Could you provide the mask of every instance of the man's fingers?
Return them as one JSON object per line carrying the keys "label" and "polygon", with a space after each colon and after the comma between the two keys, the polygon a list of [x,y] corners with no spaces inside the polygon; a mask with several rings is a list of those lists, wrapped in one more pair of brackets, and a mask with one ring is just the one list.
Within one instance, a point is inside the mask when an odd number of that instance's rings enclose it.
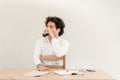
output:
{"label": "man's fingers", "polygon": [[46,67],[41,67],[36,70],[40,71],[49,71],[50,69]]}

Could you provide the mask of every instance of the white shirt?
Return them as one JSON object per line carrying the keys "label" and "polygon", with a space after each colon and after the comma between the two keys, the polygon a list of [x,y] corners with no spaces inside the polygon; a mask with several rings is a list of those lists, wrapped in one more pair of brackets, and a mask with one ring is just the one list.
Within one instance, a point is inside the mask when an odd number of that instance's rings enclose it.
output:
{"label": "white shirt", "polygon": [[[41,64],[40,58],[39,60],[40,55],[56,55],[57,57],[61,57],[66,54],[69,48],[69,42],[68,41],[64,39],[59,37],[60,38],[53,38],[51,41],[51,43],[49,42],[48,37],[44,37],[46,38],[39,38],[36,43],[35,47],[34,56],[33,55],[34,62],[36,66],[39,64]],[[50,61],[46,60],[45,62],[45,60],[41,63],[44,65],[61,65],[61,60],[53,61],[52,60]]]}

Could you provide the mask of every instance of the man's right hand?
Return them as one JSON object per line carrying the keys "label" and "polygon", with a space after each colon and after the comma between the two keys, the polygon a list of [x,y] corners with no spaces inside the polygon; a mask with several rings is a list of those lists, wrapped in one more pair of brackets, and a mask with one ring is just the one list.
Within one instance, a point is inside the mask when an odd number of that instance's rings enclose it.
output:
{"label": "man's right hand", "polygon": [[49,71],[50,69],[46,67],[45,68],[42,64],[38,64],[37,66],[37,70],[40,71]]}
{"label": "man's right hand", "polygon": [[49,27],[45,29],[44,32],[48,32],[50,37],[53,38],[55,38],[54,32],[50,29],[52,28],[49,28]]}

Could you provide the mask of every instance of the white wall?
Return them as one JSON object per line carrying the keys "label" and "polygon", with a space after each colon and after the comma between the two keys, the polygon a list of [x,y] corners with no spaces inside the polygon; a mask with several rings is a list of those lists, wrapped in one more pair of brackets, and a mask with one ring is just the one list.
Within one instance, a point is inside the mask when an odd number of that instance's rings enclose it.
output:
{"label": "white wall", "polygon": [[119,78],[120,72],[120,62],[119,64],[120,58],[120,0],[58,0],[6,0],[0,0],[0,69],[11,67],[12,68],[35,68],[34,65],[32,57],[33,55],[34,47],[36,40],[40,37],[42,32],[44,28],[44,25],[45,17],[49,16],[49,15],[62,17],[66,24],[65,32],[66,31],[63,37],[68,40],[69,40],[71,46],[67,55],[67,68],[74,68],[78,67],[83,68],[98,68],[103,70],[109,73],[117,78]]}

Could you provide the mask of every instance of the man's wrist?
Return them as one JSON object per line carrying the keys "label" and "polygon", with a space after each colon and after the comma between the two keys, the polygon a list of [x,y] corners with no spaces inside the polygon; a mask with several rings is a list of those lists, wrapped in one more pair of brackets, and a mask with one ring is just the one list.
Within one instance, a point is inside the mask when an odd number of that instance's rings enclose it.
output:
{"label": "man's wrist", "polygon": [[55,35],[51,36],[52,38],[53,39],[57,37],[53,36]]}
{"label": "man's wrist", "polygon": [[42,64],[38,64],[37,67],[38,68],[43,67],[43,65]]}

